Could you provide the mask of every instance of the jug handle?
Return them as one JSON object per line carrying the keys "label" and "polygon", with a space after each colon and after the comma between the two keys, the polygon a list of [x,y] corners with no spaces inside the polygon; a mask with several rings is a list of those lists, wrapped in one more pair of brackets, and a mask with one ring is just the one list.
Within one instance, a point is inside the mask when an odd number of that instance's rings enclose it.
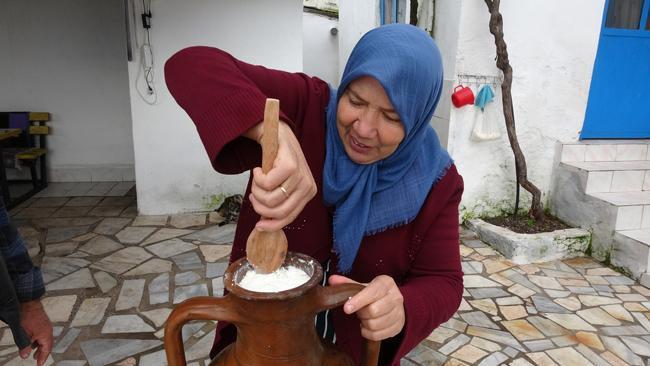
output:
{"label": "jug handle", "polygon": [[194,320],[216,320],[232,322],[237,322],[239,318],[229,294],[223,297],[207,297],[207,296],[191,298],[184,301],[175,307],[168,317],[165,328],[164,340],[164,344],[167,360],[169,366],[185,366],[186,362],[182,336],[182,328],[185,323]]}
{"label": "jug handle", "polygon": [[[337,307],[342,305],[351,297],[363,289],[366,286],[359,284],[350,283],[344,284],[323,287],[317,285],[315,294],[316,298],[316,303],[318,307],[316,312],[318,312]],[[364,338],[362,356],[360,366],[376,366],[378,362],[380,348],[381,342]]]}

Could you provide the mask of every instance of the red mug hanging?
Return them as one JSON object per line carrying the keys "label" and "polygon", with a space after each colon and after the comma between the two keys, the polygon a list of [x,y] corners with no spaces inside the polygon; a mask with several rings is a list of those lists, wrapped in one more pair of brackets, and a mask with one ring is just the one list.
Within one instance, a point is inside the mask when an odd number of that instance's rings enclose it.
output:
{"label": "red mug hanging", "polygon": [[453,93],[451,97],[453,103],[455,107],[459,108],[465,105],[474,103],[474,95],[470,87],[466,87],[462,85],[457,85],[454,89]]}

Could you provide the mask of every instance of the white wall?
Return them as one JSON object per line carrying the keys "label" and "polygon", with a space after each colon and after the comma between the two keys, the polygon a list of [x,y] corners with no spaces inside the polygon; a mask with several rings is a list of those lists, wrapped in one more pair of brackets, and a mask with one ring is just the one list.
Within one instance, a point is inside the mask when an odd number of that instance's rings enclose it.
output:
{"label": "white wall", "polygon": [[339,81],[338,56],[339,40],[338,33],[334,35],[331,32],[332,28],[338,30],[338,19],[308,12],[303,12],[303,71],[309,75],[318,77],[336,87]]}
{"label": "white wall", "polygon": [[[549,191],[555,141],[576,140],[582,126],[594,59],[596,51],[604,0],[578,0],[574,1],[550,0],[543,3],[532,0],[501,1],[505,38],[514,75],[512,90],[517,130],[520,144],[527,159],[529,177],[546,195]],[[498,108],[502,138],[496,141],[474,142],[469,139],[477,108],[470,106],[459,109],[452,108],[450,117],[449,150],[465,180],[465,192],[462,204],[464,210],[473,215],[513,206],[514,198],[514,159],[507,140],[501,109],[500,86],[495,86],[496,99],[488,108]],[[455,74],[501,75],[495,64],[496,51],[493,37],[489,30],[489,14],[483,1],[462,1]],[[446,13],[436,14],[437,22],[446,22]],[[458,0],[438,0],[443,3],[454,3]]]}
{"label": "white wall", "polygon": [[269,2],[248,0],[244,1],[208,1],[195,0],[173,1],[153,0],[151,10],[153,15],[151,33],[155,64],[155,84],[158,91],[158,102],[152,106],[143,101],[133,87],[140,64],[136,61],[129,63],[129,74],[131,82],[131,99],[135,152],[138,207],[141,214],[158,214],[209,209],[213,195],[243,193],[246,180],[244,176],[225,178],[213,171],[193,123],[172,98],[165,86],[163,75],[163,63],[176,51],[192,45],[208,45],[223,48],[244,61],[292,71],[300,71],[302,67],[302,2],[298,0],[280,0]]}
{"label": "white wall", "polygon": [[378,0],[356,0],[352,1],[339,1],[339,79],[343,72],[348,58],[357,42],[367,31],[376,27],[380,24]]}
{"label": "white wall", "polygon": [[134,161],[126,57],[124,11],[121,0],[101,1],[58,0],[54,2],[31,0],[0,0],[0,109],[6,111],[26,110],[51,112],[52,135],[48,136],[50,177],[51,181],[71,181],[134,180]]}

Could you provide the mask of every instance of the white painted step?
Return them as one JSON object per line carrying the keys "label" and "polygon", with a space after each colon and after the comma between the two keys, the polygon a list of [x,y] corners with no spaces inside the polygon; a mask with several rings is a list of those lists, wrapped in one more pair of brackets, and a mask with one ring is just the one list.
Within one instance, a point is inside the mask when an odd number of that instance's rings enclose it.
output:
{"label": "white painted step", "polygon": [[609,161],[627,161],[650,160],[650,140],[582,140],[584,141],[562,143],[560,153],[560,162],[576,162]]}
{"label": "white painted step", "polygon": [[631,272],[635,278],[643,278],[645,273],[650,272],[650,229],[639,229],[635,230],[617,230],[614,239],[614,247],[612,253],[612,263],[617,266],[625,268]]}
{"label": "white painted step", "polygon": [[650,205],[650,191],[642,191],[638,192],[604,192],[590,193],[591,196],[595,197],[607,202],[616,206],[627,206]]}

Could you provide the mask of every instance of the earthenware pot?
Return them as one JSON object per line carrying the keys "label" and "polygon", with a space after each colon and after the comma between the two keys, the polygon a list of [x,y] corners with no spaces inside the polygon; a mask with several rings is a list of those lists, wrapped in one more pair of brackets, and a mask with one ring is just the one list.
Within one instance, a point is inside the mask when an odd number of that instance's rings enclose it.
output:
{"label": "earthenware pot", "polygon": [[[186,365],[181,332],[184,323],[194,320],[210,320],[227,321],[237,326],[237,339],[216,356],[211,365],[236,366],[319,366],[324,365],[339,366],[354,366],[350,357],[324,341],[315,333],[314,318],[317,313],[342,305],[347,299],[361,290],[364,286],[357,284],[347,284],[324,287],[320,285],[323,275],[322,268],[317,261],[303,254],[289,252],[283,266],[293,265],[303,270],[311,277],[305,284],[289,290],[272,293],[252,292],[237,285],[247,272],[252,270],[251,265],[243,258],[231,264],[224,275],[224,286],[230,293],[223,297],[198,297],[186,300],[174,308],[167,321],[164,342],[169,366],[182,366]],[[376,365],[379,351],[379,342],[365,340],[364,345],[362,365],[367,366]]]}

